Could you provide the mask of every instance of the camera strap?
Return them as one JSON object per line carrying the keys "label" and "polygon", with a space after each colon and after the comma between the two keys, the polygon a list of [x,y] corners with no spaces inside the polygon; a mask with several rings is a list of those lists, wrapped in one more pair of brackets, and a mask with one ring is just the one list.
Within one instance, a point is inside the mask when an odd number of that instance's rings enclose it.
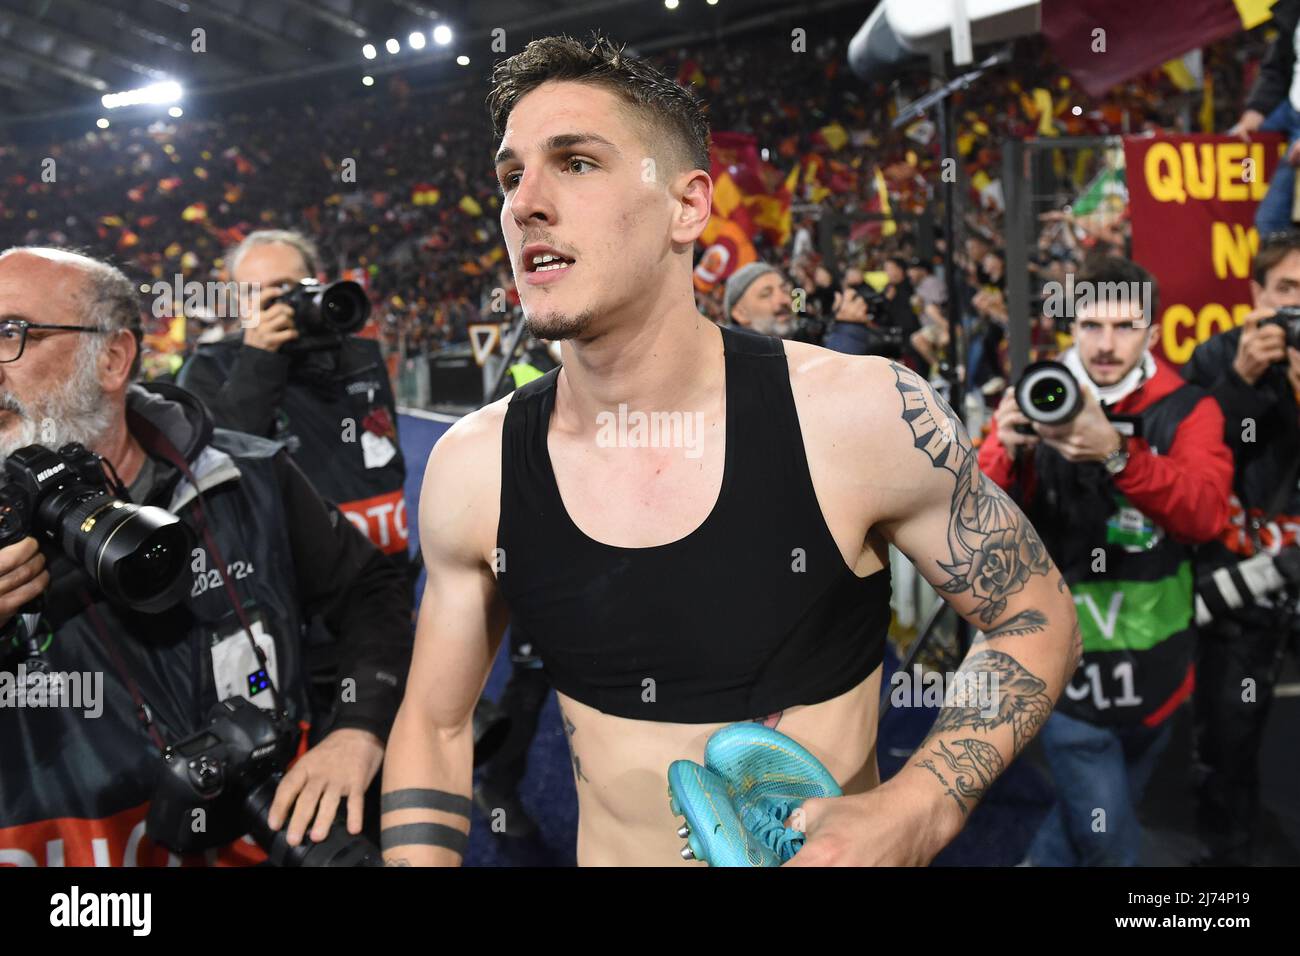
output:
{"label": "camera strap", "polygon": [[218,566],[226,593],[256,659],[267,675],[274,710],[281,713],[284,709],[279,691],[270,677],[271,672],[267,658],[254,636],[252,627],[231,581],[229,568],[212,534],[206,511],[205,501],[197,479],[184,457],[154,423],[138,414],[132,416],[131,429],[137,438],[146,442],[148,451],[155,451],[179,470],[195,489],[195,496],[191,512],[198,530]]}
{"label": "camera strap", "polygon": [[161,753],[168,749],[168,745],[153,720],[152,712],[144,699],[136,682],[123,661],[116,643],[96,608],[94,601],[88,591],[82,588],[79,593],[91,621],[114,666],[126,685],[132,697],[137,717],[145,728]]}

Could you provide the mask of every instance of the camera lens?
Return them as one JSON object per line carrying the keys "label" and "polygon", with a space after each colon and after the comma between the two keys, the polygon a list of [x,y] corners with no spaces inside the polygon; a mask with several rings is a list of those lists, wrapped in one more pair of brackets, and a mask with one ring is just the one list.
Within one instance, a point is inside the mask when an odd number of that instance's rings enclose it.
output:
{"label": "camera lens", "polygon": [[353,836],[346,831],[346,806],[340,806],[334,823],[325,840],[317,842],[308,837],[297,847],[290,846],[287,840],[288,826],[272,831],[267,822],[271,804],[282,775],[277,773],[248,790],[241,801],[242,817],[248,831],[267,854],[271,865],[279,867],[378,867],[383,865],[380,850],[362,835]]}
{"label": "camera lens", "polygon": [[108,598],[148,613],[157,613],[177,603],[186,591],[184,575],[194,540],[191,530],[175,516],[159,507],[132,505],[103,492],[86,495],[84,485],[69,496],[71,500],[55,502],[59,513],[55,524],[64,551],[76,559]]}
{"label": "camera lens", "polygon": [[1059,380],[1051,379],[1042,379],[1034,383],[1029,392],[1030,403],[1038,410],[1049,413],[1060,407],[1066,396],[1067,392]]}
{"label": "camera lens", "polygon": [[147,532],[143,543],[135,550],[119,560],[115,567],[115,574],[128,601],[134,605],[152,600],[155,596],[167,592],[178,574],[183,571],[189,555],[186,537],[179,523],[155,528]]}
{"label": "camera lens", "polygon": [[370,305],[361,286],[352,281],[339,281],[326,286],[320,293],[320,316],[324,324],[333,331],[342,334],[349,334],[360,330],[364,325],[369,315]]}
{"label": "camera lens", "polygon": [[1016,403],[1028,419],[1041,424],[1063,424],[1073,419],[1083,407],[1082,394],[1079,386],[1069,369],[1056,361],[1040,361],[1032,364],[1026,368],[1015,390]]}

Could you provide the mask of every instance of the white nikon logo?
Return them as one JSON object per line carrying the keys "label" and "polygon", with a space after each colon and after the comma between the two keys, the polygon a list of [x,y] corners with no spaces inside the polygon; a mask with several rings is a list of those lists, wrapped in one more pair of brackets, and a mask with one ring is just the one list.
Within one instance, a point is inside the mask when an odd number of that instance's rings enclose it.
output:
{"label": "white nikon logo", "polygon": [[44,481],[47,478],[65,469],[64,463],[60,463],[55,466],[40,472],[38,472],[37,477],[38,482]]}

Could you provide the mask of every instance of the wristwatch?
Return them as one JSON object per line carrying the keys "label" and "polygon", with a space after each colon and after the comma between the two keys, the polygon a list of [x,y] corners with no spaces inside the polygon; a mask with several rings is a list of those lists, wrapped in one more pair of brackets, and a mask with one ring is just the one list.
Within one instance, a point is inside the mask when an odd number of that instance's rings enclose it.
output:
{"label": "wristwatch", "polygon": [[1109,474],[1113,476],[1123,471],[1129,461],[1128,442],[1128,436],[1118,432],[1120,439],[1118,447],[1103,459],[1103,464]]}

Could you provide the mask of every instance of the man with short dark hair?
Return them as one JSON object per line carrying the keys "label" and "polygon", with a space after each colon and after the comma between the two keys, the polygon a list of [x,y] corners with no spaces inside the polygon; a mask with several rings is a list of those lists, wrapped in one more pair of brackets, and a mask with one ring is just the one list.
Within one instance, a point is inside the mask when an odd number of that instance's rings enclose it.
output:
{"label": "man with short dark hair", "polygon": [[[1217,334],[1198,346],[1182,372],[1187,380],[1210,390],[1224,410],[1226,440],[1236,457],[1232,518],[1220,539],[1201,549],[1202,575],[1260,553],[1300,546],[1300,496],[1296,469],[1300,454],[1300,349],[1288,345],[1286,330],[1273,319],[1279,308],[1300,306],[1300,233],[1292,232],[1265,237],[1252,265],[1252,309],[1239,327]],[[1294,594],[1276,593],[1254,601],[1248,594],[1243,608],[1220,616],[1201,630],[1195,702],[1200,766],[1198,825],[1209,863],[1247,866],[1255,862],[1255,839],[1259,808],[1259,751],[1288,639],[1298,625]]]}
{"label": "man with short dark hair", "polygon": [[[1153,278],[1139,265],[1113,256],[1092,258],[1075,282],[1073,346],[1061,359],[1082,390],[1083,408],[1066,424],[1032,423],[1007,389],[979,455],[980,467],[1025,507],[1081,607],[1084,656],[1040,737],[1056,784],[1057,800],[1028,851],[1033,865],[1137,865],[1140,839],[1136,805],[1171,732],[1170,716],[1192,694],[1195,636],[1191,545],[1213,539],[1226,520],[1233,459],[1222,439],[1223,415],[1208,393],[1188,384],[1149,351],[1157,299]],[[1110,419],[1112,414],[1139,418],[1141,431],[1127,435]]]}
{"label": "man with short dark hair", "polygon": [[[726,724],[758,720],[796,740],[824,764],[846,796],[803,801],[790,828],[769,816],[766,824],[806,839],[791,865],[925,864],[954,836],[979,798],[1040,727],[1075,662],[1075,611],[1036,535],[1007,497],[983,478],[957,417],[917,375],[895,364],[714,325],[695,308],[691,253],[712,209],[707,120],[695,95],[607,42],[549,36],[497,65],[489,104],[500,143],[494,162],[502,191],[501,226],[531,333],[562,342],[564,365],[459,421],[437,442],[425,473],[420,536],[428,574],[410,679],[384,771],[384,850],[389,864],[455,865],[463,854],[469,822],[472,708],[499,646],[506,619],[525,629],[557,690],[579,801],[578,861],[585,865],[682,865],[680,826],[664,793],[675,760],[703,761],[707,739]],[[1001,681],[1001,709],[977,710],[973,698],[955,698],[912,762],[881,784],[874,756],[882,662],[889,617],[888,546],[891,542],[912,558],[958,612],[994,633],[966,660],[967,673]],[[737,827],[695,835],[709,841],[745,840]],[[1027,554],[1014,577],[983,572]],[[1012,637],[996,629],[1028,612],[1032,619]],[[751,864],[782,860],[766,843]]]}

